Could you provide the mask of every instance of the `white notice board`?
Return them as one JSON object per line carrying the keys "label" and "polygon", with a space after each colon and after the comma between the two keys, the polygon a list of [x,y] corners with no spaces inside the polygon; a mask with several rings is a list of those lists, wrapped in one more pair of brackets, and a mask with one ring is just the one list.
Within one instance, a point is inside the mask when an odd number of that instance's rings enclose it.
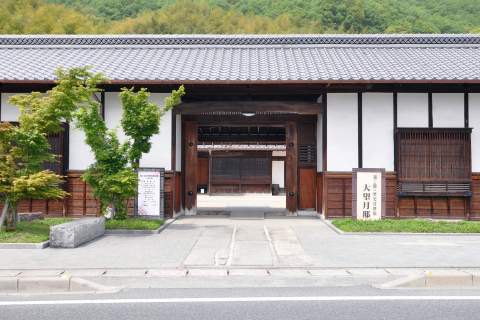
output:
{"label": "white notice board", "polygon": [[157,217],[162,218],[164,217],[164,181],[165,173],[164,168],[138,168],[138,190],[136,202],[137,214],[141,216]]}
{"label": "white notice board", "polygon": [[353,201],[352,206],[352,215],[354,219],[363,220],[380,220],[385,214],[385,169],[353,169],[352,196]]}

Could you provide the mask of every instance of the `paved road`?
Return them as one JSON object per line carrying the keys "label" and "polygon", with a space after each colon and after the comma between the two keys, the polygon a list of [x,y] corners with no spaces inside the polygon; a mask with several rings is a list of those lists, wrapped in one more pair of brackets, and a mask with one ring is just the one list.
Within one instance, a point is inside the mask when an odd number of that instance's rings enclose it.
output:
{"label": "paved road", "polygon": [[62,296],[0,297],[0,319],[33,319],[38,320],[67,319],[71,320],[96,319],[112,320],[129,319],[193,319],[198,320],[259,319],[264,320],[299,319],[356,319],[387,319],[391,320],[404,319],[441,320],[452,319],[477,319],[480,311],[480,291],[427,291],[423,290],[411,291],[382,291],[366,287],[351,287],[347,288],[311,288],[215,289],[133,290],[114,295]]}
{"label": "paved road", "polygon": [[16,250],[0,249],[0,269],[57,269],[118,268],[167,269],[203,267],[235,268],[244,267],[330,268],[387,267],[453,267],[464,268],[480,266],[480,236],[476,235],[439,236],[427,235],[340,235],[331,230],[324,222],[318,219],[284,218],[257,220],[235,220],[224,217],[185,217],[176,221],[160,234],[136,236],[107,236],[75,249]]}

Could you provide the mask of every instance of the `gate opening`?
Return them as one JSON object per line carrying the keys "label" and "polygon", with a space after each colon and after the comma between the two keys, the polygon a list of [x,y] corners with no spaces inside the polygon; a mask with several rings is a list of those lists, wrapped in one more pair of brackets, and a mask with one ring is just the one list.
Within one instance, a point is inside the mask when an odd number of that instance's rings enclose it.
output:
{"label": "gate opening", "polygon": [[286,210],[285,181],[286,131],[284,126],[259,126],[248,124],[250,125],[226,126],[218,126],[206,125],[198,127],[197,165],[197,209],[199,214],[227,214],[234,215],[241,209],[243,217],[248,211],[263,214],[284,214]]}

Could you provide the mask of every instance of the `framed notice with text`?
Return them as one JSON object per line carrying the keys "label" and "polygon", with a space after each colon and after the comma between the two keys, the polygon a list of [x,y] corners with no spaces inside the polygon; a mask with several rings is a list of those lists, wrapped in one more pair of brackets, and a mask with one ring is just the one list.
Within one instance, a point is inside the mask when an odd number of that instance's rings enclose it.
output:
{"label": "framed notice with text", "polygon": [[137,170],[138,176],[138,189],[136,201],[136,215],[144,217],[160,218],[164,218],[164,188],[165,172],[164,168],[140,168]]}
{"label": "framed notice with text", "polygon": [[377,168],[353,168],[352,195],[352,218],[360,220],[380,220],[385,214],[385,200],[386,194],[385,169]]}

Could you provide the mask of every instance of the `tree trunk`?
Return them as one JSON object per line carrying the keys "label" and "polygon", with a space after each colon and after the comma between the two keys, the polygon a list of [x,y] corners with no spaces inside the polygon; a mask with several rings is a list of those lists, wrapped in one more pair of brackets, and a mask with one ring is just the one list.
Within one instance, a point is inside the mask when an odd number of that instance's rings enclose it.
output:
{"label": "tree trunk", "polygon": [[7,215],[8,209],[9,211],[9,201],[7,197],[4,202],[4,207],[3,205],[2,213],[0,217],[0,229],[2,228],[5,222]]}
{"label": "tree trunk", "polygon": [[8,210],[7,208],[6,221],[6,231],[14,231],[16,230],[17,220],[17,207],[15,203],[11,203],[9,206]]}

